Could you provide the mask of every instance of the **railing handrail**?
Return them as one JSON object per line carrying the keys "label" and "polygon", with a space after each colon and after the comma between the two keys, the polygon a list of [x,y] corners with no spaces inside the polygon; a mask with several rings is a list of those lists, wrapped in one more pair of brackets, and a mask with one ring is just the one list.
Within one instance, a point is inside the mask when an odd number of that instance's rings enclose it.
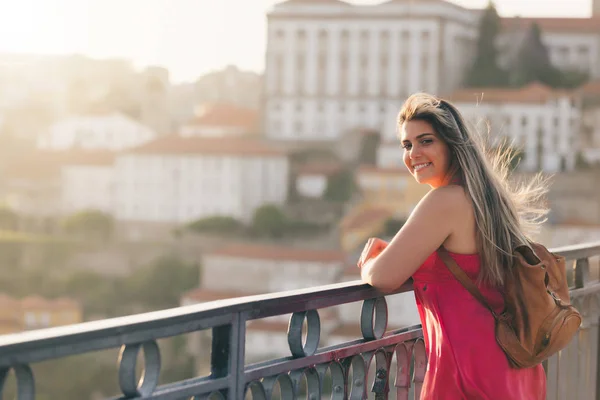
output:
{"label": "railing handrail", "polygon": [[[143,342],[149,340],[178,335],[231,323],[234,314],[244,314],[244,319],[249,320],[291,313],[304,310],[324,308],[379,297],[383,294],[372,287],[358,280],[348,282],[296,290],[222,300],[121,317],[81,323],[67,326],[30,331],[0,336],[0,368],[20,363],[28,363],[116,347],[126,344]],[[561,247],[550,250],[571,260],[600,254],[600,242]],[[397,290],[386,295],[408,292],[412,290],[412,283],[407,283]]]}
{"label": "railing handrail", "polygon": [[[14,365],[16,361],[23,363],[37,362],[49,359],[118,347],[124,344],[137,343],[148,340],[179,335],[230,323],[234,314],[244,314],[246,320],[257,319],[311,309],[325,308],[379,297],[384,295],[372,287],[358,280],[349,282],[267,294],[242,297],[174,308],[53,328],[42,329],[0,336],[0,367]],[[408,292],[412,290],[412,283],[407,283],[397,290],[386,295]],[[86,343],[85,348],[78,348],[78,343]],[[42,351],[51,347],[53,351]],[[158,327],[161,333],[157,334]]]}

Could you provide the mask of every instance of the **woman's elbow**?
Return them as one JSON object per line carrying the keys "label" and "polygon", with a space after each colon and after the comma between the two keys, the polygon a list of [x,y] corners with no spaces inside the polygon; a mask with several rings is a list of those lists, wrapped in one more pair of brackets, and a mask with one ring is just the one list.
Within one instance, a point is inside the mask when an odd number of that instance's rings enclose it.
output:
{"label": "woman's elbow", "polygon": [[379,291],[384,293],[388,293],[392,292],[397,289],[401,285],[396,285],[395,282],[388,277],[387,274],[382,274],[372,270],[370,271],[365,271],[361,274],[363,282],[368,284],[374,287]]}

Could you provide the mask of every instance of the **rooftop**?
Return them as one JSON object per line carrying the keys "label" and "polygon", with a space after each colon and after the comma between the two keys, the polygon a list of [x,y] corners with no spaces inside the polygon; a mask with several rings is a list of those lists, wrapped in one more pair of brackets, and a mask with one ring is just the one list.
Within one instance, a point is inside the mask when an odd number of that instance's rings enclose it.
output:
{"label": "rooftop", "polygon": [[446,97],[453,102],[482,103],[510,103],[533,104],[543,104],[554,99],[567,96],[572,96],[572,93],[564,90],[557,90],[537,82],[535,82],[519,88],[467,88],[458,90]]}
{"label": "rooftop", "polygon": [[184,137],[177,135],[168,135],[126,151],[127,154],[175,155],[216,155],[247,156],[279,157],[287,154],[284,150],[272,146],[258,139],[253,139],[234,137],[220,138],[212,137],[208,138],[204,137]]}
{"label": "rooftop", "polygon": [[301,248],[285,246],[239,243],[224,246],[207,254],[215,256],[241,258],[280,261],[294,261],[317,262],[344,262],[346,258],[346,254],[338,250],[322,250]]}

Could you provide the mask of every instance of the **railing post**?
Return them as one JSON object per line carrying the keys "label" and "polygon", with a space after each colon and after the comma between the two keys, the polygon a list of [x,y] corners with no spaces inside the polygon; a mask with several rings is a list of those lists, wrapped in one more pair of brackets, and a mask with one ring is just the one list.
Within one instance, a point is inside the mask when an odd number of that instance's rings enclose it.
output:
{"label": "railing post", "polygon": [[586,256],[586,258],[577,259],[575,265],[575,287],[580,289],[588,285],[589,279],[589,260]]}
{"label": "railing post", "polygon": [[233,315],[231,324],[214,327],[212,331],[211,373],[211,377],[218,378],[229,377],[229,389],[226,398],[231,399],[235,399],[242,398],[245,386],[244,375],[245,345],[245,319],[239,312]]}

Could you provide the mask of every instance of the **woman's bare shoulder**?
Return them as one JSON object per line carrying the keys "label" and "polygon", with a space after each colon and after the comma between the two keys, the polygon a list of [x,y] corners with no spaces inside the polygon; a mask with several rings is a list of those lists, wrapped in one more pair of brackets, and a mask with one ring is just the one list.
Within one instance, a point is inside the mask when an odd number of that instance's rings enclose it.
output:
{"label": "woman's bare shoulder", "polygon": [[452,211],[472,211],[472,203],[464,188],[458,185],[447,185],[432,190],[424,197],[423,201],[427,202],[429,206],[438,207],[445,210]]}

